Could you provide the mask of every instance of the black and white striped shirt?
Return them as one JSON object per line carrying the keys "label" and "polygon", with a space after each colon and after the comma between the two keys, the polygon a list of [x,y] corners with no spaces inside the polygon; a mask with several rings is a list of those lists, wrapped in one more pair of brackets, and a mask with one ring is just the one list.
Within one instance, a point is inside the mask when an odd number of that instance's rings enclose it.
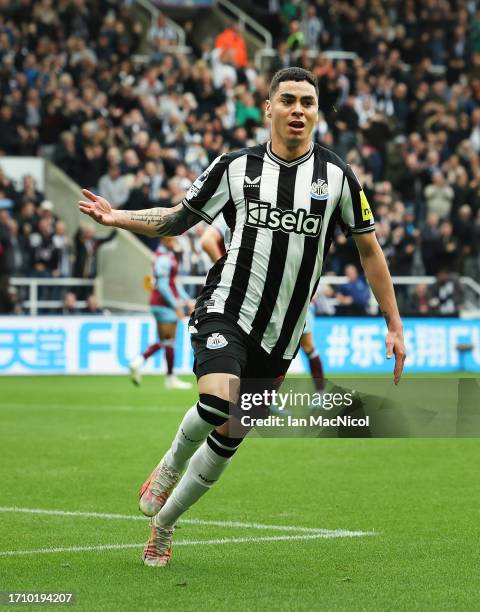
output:
{"label": "black and white striped shirt", "polygon": [[271,142],[219,156],[193,184],[182,204],[210,223],[222,211],[232,235],[228,251],[211,269],[197,303],[196,318],[212,313],[220,313],[236,323],[268,352],[289,359],[295,355],[303,330],[309,303],[317,288],[323,265],[337,223],[353,233],[374,231],[374,220],[365,195],[351,168],[332,152],[318,145],[313,145],[307,154],[292,161],[284,161],[271,151]]}

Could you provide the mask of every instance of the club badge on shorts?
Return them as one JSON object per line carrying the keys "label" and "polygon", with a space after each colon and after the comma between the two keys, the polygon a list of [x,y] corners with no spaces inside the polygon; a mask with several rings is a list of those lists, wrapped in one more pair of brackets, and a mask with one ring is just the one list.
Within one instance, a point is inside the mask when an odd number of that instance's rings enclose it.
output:
{"label": "club badge on shorts", "polygon": [[218,333],[214,333],[208,337],[206,345],[207,349],[218,349],[223,348],[228,345],[228,342],[222,334]]}

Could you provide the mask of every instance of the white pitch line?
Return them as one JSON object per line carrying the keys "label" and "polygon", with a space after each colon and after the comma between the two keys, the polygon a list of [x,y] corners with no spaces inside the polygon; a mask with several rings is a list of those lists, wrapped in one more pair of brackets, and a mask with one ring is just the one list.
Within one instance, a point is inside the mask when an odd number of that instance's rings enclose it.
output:
{"label": "white pitch line", "polygon": [[[280,525],[274,525],[255,523],[248,523],[233,521],[220,521],[214,520],[192,519],[187,519],[189,518],[178,521],[185,524],[213,526],[251,529],[277,531],[286,531],[310,533],[336,536],[338,534],[349,533],[363,535],[376,535],[376,532],[372,532],[336,530],[298,526]],[[85,518],[112,519],[131,520],[146,521],[147,517],[132,515],[92,512],[70,511],[41,509],[14,507],[0,507],[0,512],[39,514],[55,516],[71,516]]]}
{"label": "white pitch line", "polygon": [[[213,545],[236,544],[286,541],[297,540],[305,540],[328,539],[346,537],[362,537],[376,535],[371,532],[360,532],[344,531],[338,530],[338,532],[330,533],[322,533],[298,535],[270,536],[265,536],[249,538],[226,538],[206,540],[183,540],[175,541],[174,546],[190,546]],[[63,547],[28,550],[0,551],[0,557],[40,554],[45,554],[75,552],[103,551],[108,550],[117,550],[143,547],[144,543],[138,544],[111,544],[92,546],[83,546]]]}

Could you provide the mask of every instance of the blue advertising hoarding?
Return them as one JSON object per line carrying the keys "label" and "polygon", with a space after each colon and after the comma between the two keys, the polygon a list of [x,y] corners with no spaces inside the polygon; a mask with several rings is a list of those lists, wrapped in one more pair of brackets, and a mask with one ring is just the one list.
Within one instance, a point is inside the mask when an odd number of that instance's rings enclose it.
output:
{"label": "blue advertising hoarding", "polygon": [[[0,317],[0,374],[122,374],[126,372],[129,361],[157,339],[154,319],[148,316],[60,317],[54,316],[22,317]],[[407,373],[445,373],[466,370],[480,373],[480,321],[455,319],[404,319],[404,331],[408,356],[405,368]],[[327,317],[315,319],[314,337],[327,374],[380,374],[392,372],[393,364],[385,359],[385,342],[386,326],[382,318],[353,318]],[[176,341],[175,368],[179,373],[190,373],[193,359],[186,322],[180,322]],[[165,370],[162,350],[149,360],[145,367],[145,373],[159,373]],[[308,363],[301,351],[289,370],[298,373],[308,371]],[[458,351],[458,345],[471,345],[471,349],[463,354]]]}

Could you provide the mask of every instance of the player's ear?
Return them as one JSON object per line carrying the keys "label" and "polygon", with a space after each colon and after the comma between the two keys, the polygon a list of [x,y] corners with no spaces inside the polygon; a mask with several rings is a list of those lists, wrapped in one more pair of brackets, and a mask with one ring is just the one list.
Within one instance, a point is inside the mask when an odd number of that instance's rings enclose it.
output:
{"label": "player's ear", "polygon": [[271,103],[269,99],[266,100],[265,109],[265,114],[267,118],[271,118]]}

